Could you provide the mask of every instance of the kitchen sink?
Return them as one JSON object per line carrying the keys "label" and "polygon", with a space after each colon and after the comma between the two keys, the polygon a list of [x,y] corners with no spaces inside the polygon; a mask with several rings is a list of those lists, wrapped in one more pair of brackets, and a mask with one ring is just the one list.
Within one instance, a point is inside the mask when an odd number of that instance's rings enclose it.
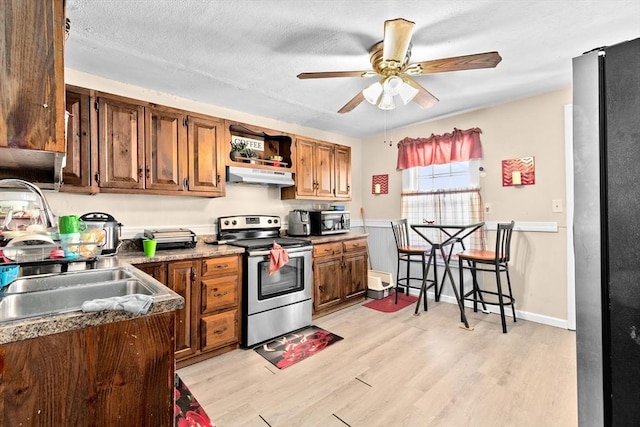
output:
{"label": "kitchen sink", "polygon": [[72,272],[60,274],[49,274],[30,277],[19,278],[8,285],[4,291],[6,293],[19,293],[50,290],[62,287],[75,286],[103,282],[115,281],[134,277],[132,273],[120,268],[113,269],[92,270]]}
{"label": "kitchen sink", "polygon": [[133,268],[119,267],[105,269],[81,271],[58,274],[49,274],[19,278],[7,286],[0,297],[0,322],[16,320],[33,317],[65,313],[75,311],[80,311],[83,303],[89,300],[123,296],[137,294],[156,296],[164,295],[169,293],[165,287],[149,277]]}

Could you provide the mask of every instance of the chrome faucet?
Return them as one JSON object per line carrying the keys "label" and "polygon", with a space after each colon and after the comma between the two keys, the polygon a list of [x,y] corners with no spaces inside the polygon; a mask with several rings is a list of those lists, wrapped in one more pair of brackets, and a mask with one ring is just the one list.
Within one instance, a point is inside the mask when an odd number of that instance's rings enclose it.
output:
{"label": "chrome faucet", "polygon": [[51,209],[45,197],[40,188],[33,184],[27,181],[19,179],[10,178],[6,179],[0,179],[0,187],[6,186],[3,184],[13,184],[22,186],[28,189],[34,193],[39,197],[41,205],[45,215],[46,227],[48,229],[52,229],[57,227],[57,223],[56,218]]}

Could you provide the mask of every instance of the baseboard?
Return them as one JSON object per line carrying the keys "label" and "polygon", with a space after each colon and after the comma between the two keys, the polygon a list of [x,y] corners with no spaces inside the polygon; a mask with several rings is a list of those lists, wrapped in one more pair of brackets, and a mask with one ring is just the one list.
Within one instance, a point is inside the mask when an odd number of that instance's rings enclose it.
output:
{"label": "baseboard", "polygon": [[[521,319],[564,329],[569,329],[567,320],[542,315],[519,310],[516,309],[516,316]],[[458,304],[453,296],[441,295],[440,297],[440,301],[452,304]],[[489,313],[499,314],[499,307],[495,306],[487,306]],[[419,290],[415,289],[410,289],[409,293],[412,295],[419,296]],[[435,299],[433,291],[427,291],[427,296],[432,299]],[[473,303],[469,301],[465,301],[465,307],[473,308]],[[506,317],[512,317],[510,309],[505,312]]]}

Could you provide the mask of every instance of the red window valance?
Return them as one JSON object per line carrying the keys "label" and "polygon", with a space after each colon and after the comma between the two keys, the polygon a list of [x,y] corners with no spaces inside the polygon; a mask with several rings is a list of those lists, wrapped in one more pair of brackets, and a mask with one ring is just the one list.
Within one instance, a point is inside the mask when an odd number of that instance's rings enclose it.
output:
{"label": "red window valance", "polygon": [[482,158],[482,150],[480,138],[481,129],[475,128],[464,130],[460,130],[455,127],[453,132],[440,135],[432,135],[427,138],[411,138],[407,137],[398,142],[398,147],[397,170],[401,170],[419,166],[427,166],[437,164],[444,164],[459,161],[465,161]]}

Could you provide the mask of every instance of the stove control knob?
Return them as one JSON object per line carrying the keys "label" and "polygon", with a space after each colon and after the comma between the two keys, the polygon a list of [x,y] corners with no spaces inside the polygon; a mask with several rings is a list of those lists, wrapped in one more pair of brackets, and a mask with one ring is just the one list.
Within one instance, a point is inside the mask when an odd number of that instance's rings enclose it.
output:
{"label": "stove control knob", "polygon": [[272,222],[272,220],[270,219],[267,221],[270,225]]}
{"label": "stove control knob", "polygon": [[237,225],[237,221],[235,220],[234,220],[232,221],[232,225],[235,225],[233,226]]}
{"label": "stove control knob", "polygon": [[274,223],[277,224],[278,223],[278,219],[274,219]]}
{"label": "stove control knob", "polygon": [[229,225],[229,221],[227,220],[226,220],[223,222],[225,223],[223,224],[228,226]]}

